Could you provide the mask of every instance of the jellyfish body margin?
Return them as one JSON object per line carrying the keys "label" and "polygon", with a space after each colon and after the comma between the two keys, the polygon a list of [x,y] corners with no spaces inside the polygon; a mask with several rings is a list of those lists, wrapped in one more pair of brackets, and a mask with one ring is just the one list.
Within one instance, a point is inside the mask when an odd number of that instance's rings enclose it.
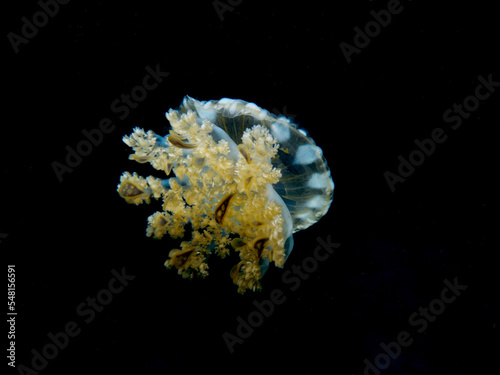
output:
{"label": "jellyfish body margin", "polygon": [[[261,289],[261,279],[271,263],[282,268],[293,247],[293,233],[308,228],[326,214],[333,199],[334,184],[326,161],[321,150],[310,137],[286,117],[274,115],[252,103],[226,98],[216,101],[198,101],[186,95],[178,110],[171,109],[165,114],[171,126],[169,133],[163,136],[135,127],[132,134],[123,138],[124,142],[135,151],[128,158],[140,163],[149,163],[156,169],[163,172],[167,178],[141,177],[137,173],[123,172],[117,191],[126,202],[132,204],[150,203],[152,198],[162,201],[162,208],[147,219],[146,235],[160,240],[165,234],[175,239],[191,238],[180,242],[179,248],[170,250],[168,259],[165,263],[167,268],[174,268],[185,278],[208,275],[208,257],[214,253],[225,258],[232,250],[238,252],[240,260],[229,273],[239,292]],[[189,237],[185,232],[187,223],[193,229]]]}

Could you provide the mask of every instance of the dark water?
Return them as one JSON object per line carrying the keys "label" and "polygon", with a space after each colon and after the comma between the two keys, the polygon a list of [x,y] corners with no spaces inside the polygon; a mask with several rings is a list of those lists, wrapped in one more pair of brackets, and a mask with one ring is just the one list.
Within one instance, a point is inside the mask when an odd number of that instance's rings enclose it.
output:
{"label": "dark water", "polygon": [[[498,24],[492,7],[460,3],[380,2],[303,3],[223,0],[219,2],[171,2],[161,6],[154,2],[71,2],[43,11],[38,3],[11,4],[3,23],[6,79],[2,131],[2,205],[0,247],[16,271],[15,340],[17,373],[66,374],[82,371],[105,373],[195,373],[202,370],[220,373],[276,372],[294,374],[479,374],[495,365],[498,354],[498,299],[494,231],[498,226],[493,197],[497,190],[497,143],[499,90]],[[128,160],[129,148],[120,140],[136,126],[162,133],[169,127],[163,112],[177,107],[186,94],[200,100],[239,98],[294,118],[322,148],[335,182],[335,197],[329,213],[312,227],[295,235],[295,247],[283,270],[271,268],[264,278],[262,292],[240,296],[228,276],[234,259],[210,262],[210,276],[204,280],[185,280],[162,266],[176,242],[145,237],[146,219],[159,205],[127,206],[115,191],[121,173],[126,170],[147,176],[158,171]]]}

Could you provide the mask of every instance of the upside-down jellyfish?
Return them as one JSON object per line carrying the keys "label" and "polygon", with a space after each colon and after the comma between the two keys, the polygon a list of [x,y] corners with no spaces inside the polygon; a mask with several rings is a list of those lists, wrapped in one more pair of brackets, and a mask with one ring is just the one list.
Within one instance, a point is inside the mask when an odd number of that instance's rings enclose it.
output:
{"label": "upside-down jellyfish", "polygon": [[225,98],[218,101],[198,101],[186,95],[179,109],[167,111],[166,116],[171,126],[169,134],[163,136],[135,127],[131,136],[125,136],[122,140],[136,152],[128,158],[140,163],[149,162],[155,169],[163,171],[171,178],[163,179],[150,176],[146,178],[124,171],[117,190],[128,204],[150,203],[151,197],[163,200],[162,210],[148,217],[147,235],[159,239],[166,234],[175,239],[185,236],[185,225],[190,224],[192,231],[190,240],[182,241],[178,249],[172,249],[165,264],[167,268],[175,268],[183,277],[208,276],[207,258],[213,253],[225,258],[233,248],[241,258],[229,274],[241,293],[262,288],[260,281],[271,263],[282,268],[293,247],[293,233],[307,228],[319,220],[328,210],[333,198],[334,183],[322,151],[307,134],[284,116],[276,116],[252,103]]}

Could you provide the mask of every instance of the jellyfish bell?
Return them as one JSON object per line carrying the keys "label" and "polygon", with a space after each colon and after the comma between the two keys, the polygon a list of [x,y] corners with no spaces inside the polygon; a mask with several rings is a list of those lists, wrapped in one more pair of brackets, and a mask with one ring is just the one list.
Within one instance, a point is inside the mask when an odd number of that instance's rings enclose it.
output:
{"label": "jellyfish bell", "polygon": [[305,132],[283,115],[277,116],[254,104],[239,100],[224,98],[218,101],[198,101],[186,95],[179,110],[180,114],[191,110],[195,112],[200,122],[206,119],[222,130],[228,135],[235,144],[241,142],[244,131],[256,125],[261,125],[267,128],[279,144],[277,156],[271,160],[272,165],[281,170],[282,176],[278,182],[273,185],[274,190],[282,197],[291,214],[293,222],[293,232],[305,229],[318,221],[328,210],[333,199],[334,184],[326,160],[323,156],[323,152]]}
{"label": "jellyfish bell", "polygon": [[122,176],[117,191],[129,203],[139,204],[150,201],[150,196],[163,200],[163,210],[152,215],[148,220],[147,235],[160,238],[167,233],[174,238],[183,237],[185,224],[190,223],[193,230],[191,240],[181,242],[181,249],[172,250],[165,266],[176,269],[183,277],[204,276],[208,274],[207,257],[214,252],[223,257],[233,250],[239,253],[240,262],[233,267],[230,274],[240,293],[260,288],[260,280],[272,262],[281,268],[293,249],[293,233],[308,228],[326,214],[332,202],[334,186],[327,163],[320,148],[287,117],[274,115],[252,103],[226,98],[216,101],[198,101],[186,95],[179,109],[165,113],[172,127],[168,135],[162,136],[137,128],[123,141],[136,151],[131,159],[143,163],[149,161],[154,168],[165,172],[167,176],[173,171],[175,176],[164,180],[152,177],[144,178],[126,171]]}

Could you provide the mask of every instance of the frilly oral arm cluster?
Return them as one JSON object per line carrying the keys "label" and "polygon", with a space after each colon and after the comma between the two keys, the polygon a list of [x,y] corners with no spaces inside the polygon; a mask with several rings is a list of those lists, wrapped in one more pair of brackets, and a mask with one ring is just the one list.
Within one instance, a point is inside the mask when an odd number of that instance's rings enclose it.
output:
{"label": "frilly oral arm cluster", "polygon": [[123,138],[124,142],[135,151],[129,158],[140,163],[149,163],[156,169],[162,171],[168,176],[174,173],[175,177],[161,179],[150,176],[146,178],[126,172],[121,176],[117,191],[127,202],[132,204],[150,203],[151,197],[163,200],[162,210],[155,213],[148,218],[147,235],[160,239],[166,234],[173,238],[179,238],[185,235],[185,225],[190,223],[193,229],[190,240],[180,242],[180,248],[171,250],[165,265],[169,268],[176,268],[183,277],[208,276],[207,258],[214,252],[223,258],[233,249],[239,253],[240,262],[233,267],[230,274],[240,293],[248,289],[254,290],[259,289],[263,272],[270,262],[282,268],[285,258],[284,252],[285,240],[282,206],[274,199],[271,186],[279,181],[282,172],[270,162],[280,148],[276,140],[266,127],[256,125],[245,130],[239,145],[232,142],[224,131],[206,119],[201,121],[192,110],[181,114],[171,109],[166,115],[173,129],[164,137],[135,127],[132,134]]}

